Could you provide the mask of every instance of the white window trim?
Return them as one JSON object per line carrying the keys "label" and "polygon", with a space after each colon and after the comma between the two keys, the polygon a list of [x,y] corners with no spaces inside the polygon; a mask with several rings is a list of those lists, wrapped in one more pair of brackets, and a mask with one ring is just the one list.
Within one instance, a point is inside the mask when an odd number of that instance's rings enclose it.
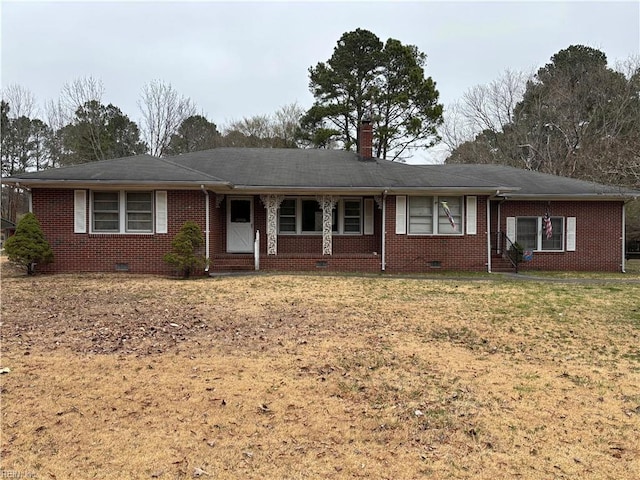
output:
{"label": "white window trim", "polygon": [[561,243],[562,247],[561,249],[542,249],[543,236],[544,234],[542,221],[544,217],[538,216],[520,216],[514,217],[515,221],[514,244],[517,240],[517,227],[518,219],[530,219],[534,218],[537,220],[536,225],[537,230],[536,247],[532,252],[539,253],[561,253],[566,251],[565,246],[567,238],[567,221],[566,217],[558,216],[551,216],[550,219],[562,219],[562,239]]}
{"label": "white window trim", "polygon": [[[435,195],[415,195],[415,197],[425,197],[432,198],[433,203],[432,214],[432,233],[412,233],[410,230],[410,205],[412,196],[407,197],[406,214],[406,232],[408,236],[464,236],[465,232],[465,217],[466,219],[465,197],[461,195],[443,195],[439,196]],[[439,198],[454,197],[460,198],[460,206],[461,210],[460,215],[460,223],[457,227],[457,231],[452,233],[439,233],[440,203]]]}
{"label": "white window trim", "polygon": [[[89,211],[89,233],[96,235],[151,235],[155,234],[156,224],[156,199],[155,192],[150,190],[109,190],[97,189],[90,191]],[[143,231],[135,230],[130,231],[126,229],[127,213],[126,206],[127,192],[143,192],[151,194],[151,217],[152,225],[151,230],[147,230]],[[100,193],[103,192],[118,193],[119,214],[119,227],[118,231],[103,231],[94,229],[94,193]]]}
{"label": "white window trim", "polygon": [[[363,236],[364,228],[363,224],[364,220],[364,203],[362,197],[340,197],[335,207],[337,218],[338,230],[332,232],[333,235],[348,236]],[[284,232],[280,231],[280,215],[278,211],[278,235],[289,236],[301,235],[318,236],[322,236],[322,231],[302,231],[302,200],[310,200],[317,201],[312,197],[295,197],[287,196],[284,200],[295,200],[295,211],[296,227],[295,232]],[[360,213],[359,232],[344,232],[344,201],[358,201],[360,204]]]}

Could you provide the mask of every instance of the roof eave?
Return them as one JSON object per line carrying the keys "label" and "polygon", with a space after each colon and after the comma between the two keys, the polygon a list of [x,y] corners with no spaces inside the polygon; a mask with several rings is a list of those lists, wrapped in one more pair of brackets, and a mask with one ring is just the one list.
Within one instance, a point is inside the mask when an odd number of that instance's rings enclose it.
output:
{"label": "roof eave", "polygon": [[[276,194],[297,193],[314,193],[321,192],[329,194],[343,194],[348,193],[352,194],[356,193],[361,194],[378,194],[382,192],[389,194],[408,194],[423,193],[440,194],[445,193],[462,194],[495,194],[499,190],[494,187],[435,187],[427,186],[405,187],[375,186],[360,187],[344,186],[311,186],[307,187],[281,186],[268,186],[234,185],[233,190],[249,194],[272,193]],[[500,189],[501,192],[506,190]]]}
{"label": "roof eave", "polygon": [[527,194],[507,193],[499,195],[506,200],[546,201],[564,201],[616,201],[614,200],[622,201],[630,199],[634,199],[638,197],[637,195],[630,193],[602,194]]}
{"label": "roof eave", "polygon": [[204,180],[200,181],[148,181],[132,180],[128,181],[118,180],[82,180],[24,179],[8,178],[2,180],[2,184],[12,185],[25,188],[44,187],[49,188],[89,188],[104,187],[113,188],[120,187],[135,188],[172,189],[200,189],[204,187],[212,189],[224,188],[229,189],[233,188],[232,184],[228,182],[213,182]]}

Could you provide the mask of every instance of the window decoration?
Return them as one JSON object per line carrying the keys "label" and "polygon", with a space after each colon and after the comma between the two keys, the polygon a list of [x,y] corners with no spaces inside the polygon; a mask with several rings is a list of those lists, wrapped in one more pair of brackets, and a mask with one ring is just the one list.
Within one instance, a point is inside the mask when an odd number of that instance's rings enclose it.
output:
{"label": "window decoration", "polygon": [[416,235],[430,235],[434,234],[439,235],[447,234],[462,235],[463,196],[444,196],[440,197],[434,196],[410,196],[408,199],[408,233]]}
{"label": "window decoration", "polygon": [[441,201],[440,203],[443,210],[448,219],[450,224],[454,231],[458,230],[457,229],[456,223],[451,211],[448,205],[448,202],[444,201]]}
{"label": "window decoration", "polygon": [[515,218],[515,240],[524,250],[539,251],[563,251],[564,247],[564,217],[553,217],[545,215],[541,217],[519,217]]}

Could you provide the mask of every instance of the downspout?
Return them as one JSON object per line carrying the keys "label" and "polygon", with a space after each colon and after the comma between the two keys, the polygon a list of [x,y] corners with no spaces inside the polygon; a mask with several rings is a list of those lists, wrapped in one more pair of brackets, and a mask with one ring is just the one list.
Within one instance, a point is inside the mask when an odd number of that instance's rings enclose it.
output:
{"label": "downspout", "polygon": [[205,259],[206,263],[205,268],[205,272],[209,272],[210,248],[210,211],[209,192],[205,189],[204,185],[201,185],[201,189],[205,196]]}
{"label": "downspout", "polygon": [[384,272],[386,268],[386,202],[387,190],[384,190],[382,194],[382,231],[381,254],[381,270]]}
{"label": "downspout", "polygon": [[625,254],[626,246],[626,203],[623,203],[622,208],[622,232],[621,236],[622,242],[622,253],[621,272],[626,274],[626,258]]}
{"label": "downspout", "polygon": [[[487,272],[492,274],[491,251],[491,224],[490,217],[491,213],[490,208],[490,198],[491,197],[487,196],[486,205],[486,213],[487,235]],[[496,194],[500,193],[498,191]]]}

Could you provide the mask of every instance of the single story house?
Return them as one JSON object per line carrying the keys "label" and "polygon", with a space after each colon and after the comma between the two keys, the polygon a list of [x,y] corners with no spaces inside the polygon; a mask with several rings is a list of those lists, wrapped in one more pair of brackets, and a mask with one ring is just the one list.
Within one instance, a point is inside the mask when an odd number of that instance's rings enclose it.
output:
{"label": "single story house", "polygon": [[12,222],[5,218],[1,218],[0,221],[1,222],[0,227],[0,248],[4,247],[4,242],[11,236],[15,233],[16,225]]}
{"label": "single story house", "polygon": [[[434,269],[489,272],[515,268],[510,261],[518,258],[520,270],[625,271],[625,203],[638,196],[640,192],[497,165],[412,165],[371,158],[371,125],[364,123],[361,132],[361,153],[320,149],[277,149],[221,148],[162,158],[141,155],[22,174],[3,179],[3,183],[30,191],[30,209],[36,214],[55,253],[55,261],[38,269],[47,272],[93,272],[126,271],[134,273],[171,274],[171,268],[162,260],[176,234],[187,220],[199,223],[206,241],[202,252],[209,260],[208,271],[224,271],[244,268],[283,271],[428,272]],[[513,255],[515,242],[522,248],[521,256]]]}

